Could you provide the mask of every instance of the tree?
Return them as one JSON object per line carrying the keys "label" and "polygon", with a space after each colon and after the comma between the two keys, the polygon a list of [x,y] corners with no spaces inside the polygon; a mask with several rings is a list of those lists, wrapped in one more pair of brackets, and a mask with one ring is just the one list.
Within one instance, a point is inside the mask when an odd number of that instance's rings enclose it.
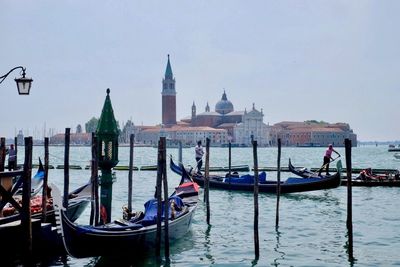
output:
{"label": "tree", "polygon": [[76,128],[76,133],[82,133],[82,127],[79,123]]}
{"label": "tree", "polygon": [[97,127],[99,119],[94,117],[93,117],[86,123],[85,124],[85,129],[86,133],[89,133],[96,132]]}

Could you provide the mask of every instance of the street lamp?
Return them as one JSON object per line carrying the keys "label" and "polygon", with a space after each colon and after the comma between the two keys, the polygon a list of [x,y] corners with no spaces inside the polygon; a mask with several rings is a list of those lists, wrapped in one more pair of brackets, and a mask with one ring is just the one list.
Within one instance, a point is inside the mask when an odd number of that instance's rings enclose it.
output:
{"label": "street lamp", "polygon": [[5,80],[10,73],[17,69],[21,69],[22,71],[22,77],[18,78],[15,78],[15,81],[17,84],[18,93],[21,95],[29,95],[31,86],[33,80],[31,78],[27,78],[25,77],[26,73],[25,72],[26,68],[22,67],[21,65],[10,70],[9,72],[4,75],[0,77],[0,84]]}

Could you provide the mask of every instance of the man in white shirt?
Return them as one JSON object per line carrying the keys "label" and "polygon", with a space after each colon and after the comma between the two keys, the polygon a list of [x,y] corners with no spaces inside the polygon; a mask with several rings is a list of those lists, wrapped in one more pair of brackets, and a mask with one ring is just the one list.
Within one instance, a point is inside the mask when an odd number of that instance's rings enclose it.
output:
{"label": "man in white shirt", "polygon": [[204,154],[203,148],[201,144],[202,144],[201,140],[197,142],[197,146],[195,148],[195,157],[197,164],[197,173],[200,174],[201,174],[202,160],[202,158]]}

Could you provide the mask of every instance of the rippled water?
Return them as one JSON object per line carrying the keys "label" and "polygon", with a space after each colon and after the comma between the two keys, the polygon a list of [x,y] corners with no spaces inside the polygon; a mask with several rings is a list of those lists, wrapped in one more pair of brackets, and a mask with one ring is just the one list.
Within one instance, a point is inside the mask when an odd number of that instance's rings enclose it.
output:
{"label": "rippled water", "polygon": [[[259,194],[259,219],[260,259],[254,260],[253,218],[253,193],[210,190],[211,226],[206,225],[205,204],[200,201],[190,232],[182,239],[171,245],[171,266],[338,266],[387,266],[400,265],[400,208],[400,188],[353,188],[354,263],[349,262],[346,247],[347,239],[346,220],[347,190],[344,186],[335,189],[283,195],[280,202],[280,219],[279,228],[275,229],[276,195]],[[399,168],[400,160],[396,160],[386,147],[353,147],[352,154],[353,167]],[[319,167],[322,163],[324,148],[282,148],[282,166],[286,166],[290,157],[295,166]],[[153,196],[156,177],[156,171],[139,171],[134,173],[133,204],[135,209],[143,210],[143,203]],[[116,171],[117,180],[114,184],[113,197],[113,218],[121,217],[121,208],[127,202],[127,171]],[[123,265],[122,259],[104,259],[100,258],[78,259],[68,258],[67,266],[92,266]],[[134,164],[139,166],[156,164],[157,152],[156,148],[135,148]],[[252,148],[232,148],[232,165],[253,164]],[[70,164],[87,165],[90,159],[90,147],[71,147]],[[277,166],[277,148],[258,148],[259,166]],[[228,148],[211,148],[210,155],[211,166],[227,166]],[[168,265],[164,262],[157,263],[150,251],[148,256],[140,257],[132,251],[133,259],[129,260],[133,266],[149,266]],[[89,179],[90,171],[82,170],[70,170],[70,188],[75,188]],[[63,164],[64,149],[59,147],[50,147],[50,163],[54,165]],[[62,187],[63,170],[50,170],[49,180]],[[183,157],[185,164],[194,164],[193,149],[183,149]],[[168,170],[168,180],[170,193],[179,181],[179,177]],[[128,165],[128,147],[121,147],[119,157],[121,165]],[[34,147],[34,159],[43,155],[43,147]],[[89,209],[77,222],[87,224],[89,220]],[[168,149],[167,153],[172,155],[177,160],[177,149]],[[276,179],[276,173],[268,173],[268,179]],[[282,179],[288,177],[290,173],[282,173]],[[339,147],[338,151],[344,156],[344,149]],[[199,198],[203,199],[202,190]]]}

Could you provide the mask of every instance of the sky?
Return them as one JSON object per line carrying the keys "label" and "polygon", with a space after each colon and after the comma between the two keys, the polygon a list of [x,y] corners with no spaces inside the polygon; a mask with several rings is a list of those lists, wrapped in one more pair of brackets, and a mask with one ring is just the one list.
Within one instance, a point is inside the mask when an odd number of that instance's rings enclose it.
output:
{"label": "sky", "polygon": [[225,90],[235,110],[251,109],[254,102],[257,110],[263,109],[265,123],[272,124],[282,121],[322,120],[333,123],[348,122],[361,141],[399,140],[398,106],[393,99],[400,99],[400,36],[398,28],[400,24],[400,1],[316,1],[269,1],[265,0],[255,1],[220,0],[216,1],[134,1],[130,0],[106,1],[1,0],[0,15],[0,76],[16,66],[24,65],[28,77],[34,78],[30,96],[19,96],[13,79],[20,76],[16,70],[0,85],[1,113],[0,136],[13,137],[20,129],[26,134],[42,137],[45,129],[63,133],[68,126],[74,132],[78,124],[84,125],[91,118],[100,116],[107,88],[111,90],[110,95],[116,119],[121,123],[131,119],[137,125],[153,125],[161,123],[161,91],[168,53],[176,81],[177,101],[177,120],[190,115],[193,100],[197,107],[197,112],[203,112],[208,101],[212,111]]}

